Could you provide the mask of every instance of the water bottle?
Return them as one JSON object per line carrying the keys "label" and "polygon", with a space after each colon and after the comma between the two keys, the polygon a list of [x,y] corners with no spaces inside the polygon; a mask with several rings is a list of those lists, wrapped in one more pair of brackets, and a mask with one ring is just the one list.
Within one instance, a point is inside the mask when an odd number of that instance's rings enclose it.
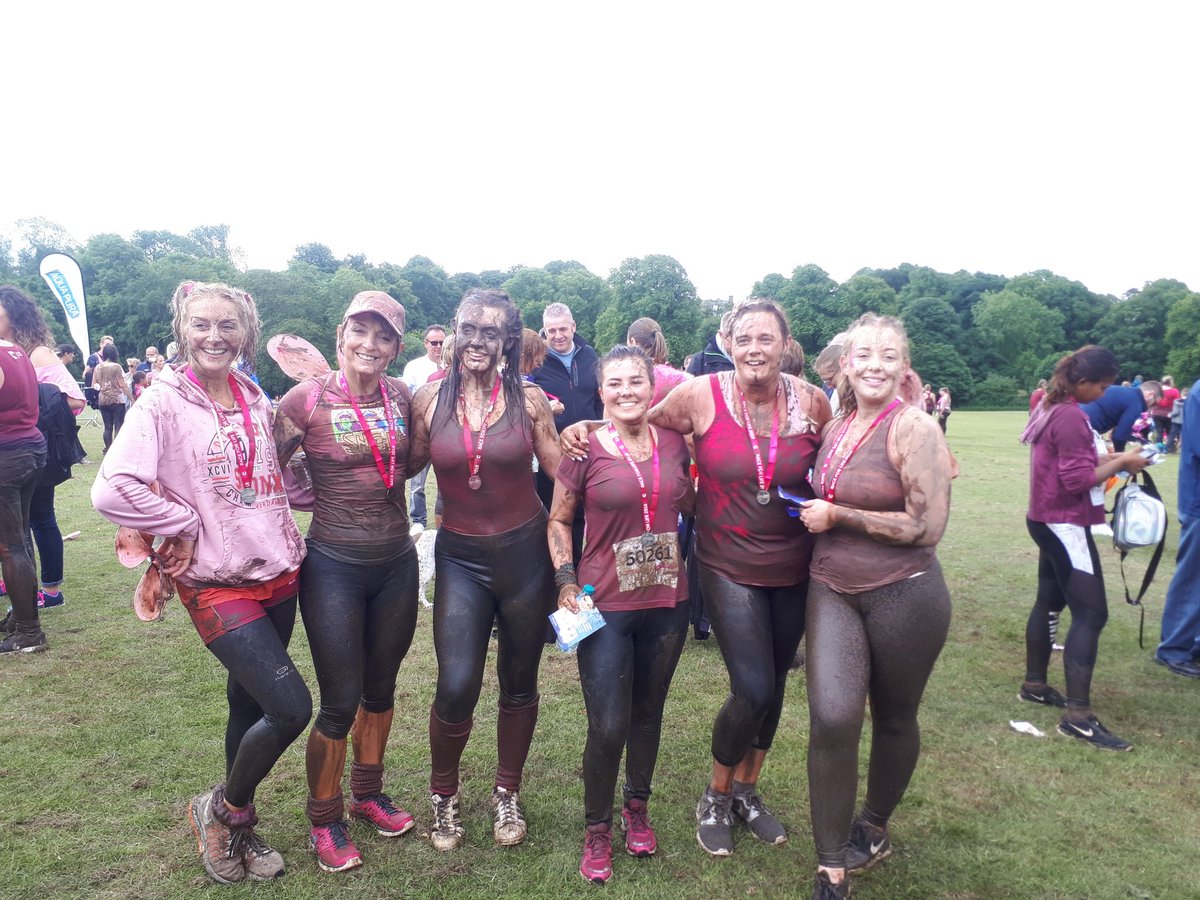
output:
{"label": "water bottle", "polygon": [[578,594],[574,598],[578,606],[581,610],[588,609],[594,609],[594,587],[587,583]]}
{"label": "water bottle", "polygon": [[306,491],[312,491],[312,486],[311,474],[308,467],[306,459],[306,453],[302,450],[297,450],[289,460],[288,465],[300,488]]}

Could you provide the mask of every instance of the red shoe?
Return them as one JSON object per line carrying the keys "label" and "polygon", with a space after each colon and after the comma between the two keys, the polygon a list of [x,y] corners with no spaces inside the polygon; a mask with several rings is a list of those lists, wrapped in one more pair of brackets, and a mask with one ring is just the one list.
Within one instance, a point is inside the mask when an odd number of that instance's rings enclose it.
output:
{"label": "red shoe", "polygon": [[580,866],[580,872],[584,880],[597,884],[604,884],[612,875],[612,855],[611,832],[609,824],[588,825]]}
{"label": "red shoe", "polygon": [[319,866],[325,871],[334,873],[361,866],[363,861],[361,855],[349,837],[347,822],[339,821],[328,824],[313,826],[310,833],[310,846],[316,854]]}
{"label": "red shoe", "polygon": [[387,837],[399,836],[411,829],[415,824],[413,816],[403,809],[396,807],[386,794],[380,793],[363,799],[352,798],[348,808],[350,816],[367,822],[373,826],[380,835]]}
{"label": "red shoe", "polygon": [[625,833],[625,846],[628,853],[637,857],[645,857],[653,855],[657,848],[656,836],[649,822],[646,802],[639,798],[631,798],[624,806],[621,812],[622,827]]}

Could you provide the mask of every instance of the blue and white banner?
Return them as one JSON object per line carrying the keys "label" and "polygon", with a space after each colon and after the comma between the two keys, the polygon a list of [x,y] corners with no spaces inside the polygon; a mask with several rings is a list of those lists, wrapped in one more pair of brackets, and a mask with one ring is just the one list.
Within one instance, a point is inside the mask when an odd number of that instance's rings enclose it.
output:
{"label": "blue and white banner", "polygon": [[40,273],[62,306],[65,312],[71,337],[85,359],[92,351],[89,338],[82,274],[79,266],[75,259],[65,254],[53,253],[46,256],[40,261]]}

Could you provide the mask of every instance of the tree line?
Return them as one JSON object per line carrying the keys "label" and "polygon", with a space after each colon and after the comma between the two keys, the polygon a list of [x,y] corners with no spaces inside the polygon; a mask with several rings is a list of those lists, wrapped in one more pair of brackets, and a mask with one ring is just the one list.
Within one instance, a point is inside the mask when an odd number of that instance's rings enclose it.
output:
{"label": "tree line", "polygon": [[[675,364],[703,348],[733,299],[701,299],[680,262],[665,254],[626,259],[604,279],[576,261],[554,261],[542,266],[450,274],[426,256],[415,255],[403,264],[369,262],[362,254],[339,258],[321,242],[300,245],[283,271],[243,268],[225,225],[201,226],[181,236],[167,231],[137,231],[130,237],[100,233],[77,245],[59,225],[40,218],[17,221],[18,242],[0,237],[0,281],[16,284],[37,299],[60,340],[70,341],[62,311],[38,274],[38,261],[48,252],[72,253],[83,269],[91,334],[112,334],[123,355],[140,355],[149,344],[163,349],[172,336],[169,299],[176,284],[187,279],[228,282],[249,291],[257,302],[265,336],[286,332],[306,337],[332,360],[335,329],[351,296],[367,288],[388,291],[409,313],[404,360],[424,353],[420,334],[428,323],[447,324],[463,293],[473,287],[500,287],[511,295],[529,326],[539,328],[543,309],[554,301],[570,306],[581,336],[602,350],[623,340],[630,322],[649,315],[661,324]],[[1104,343],[1122,362],[1122,378],[1172,376],[1182,385],[1200,377],[1200,295],[1178,280],[1159,279],[1119,297],[1095,293],[1081,283],[1043,270],[1010,277],[977,272],[944,273],[908,263],[889,269],[863,268],[841,284],[815,264],[798,265],[789,276],[767,273],[747,294],[774,298],[786,309],[794,334],[810,358],[860,313],[870,311],[901,316],[909,333],[914,367],[927,383],[950,386],[958,406],[1017,407],[1063,353],[1087,343]],[[290,384],[265,355],[265,342],[256,365],[263,385],[274,395]]]}

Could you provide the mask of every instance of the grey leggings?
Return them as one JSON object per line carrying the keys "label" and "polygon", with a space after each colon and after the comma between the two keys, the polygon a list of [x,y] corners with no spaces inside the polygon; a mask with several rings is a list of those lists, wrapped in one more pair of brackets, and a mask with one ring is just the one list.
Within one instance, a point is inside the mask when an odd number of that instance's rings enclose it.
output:
{"label": "grey leggings", "polygon": [[936,560],[926,573],[857,595],[841,594],[814,580],[808,594],[806,666],[810,720],[808,767],[812,823],[819,864],[843,869],[857,790],[858,750],[864,717],[864,703],[869,697],[872,714],[872,737],[864,815],[871,824],[883,827],[903,796],[919,757],[920,739],[917,715],[924,688],[948,633],[951,608],[949,592]]}

